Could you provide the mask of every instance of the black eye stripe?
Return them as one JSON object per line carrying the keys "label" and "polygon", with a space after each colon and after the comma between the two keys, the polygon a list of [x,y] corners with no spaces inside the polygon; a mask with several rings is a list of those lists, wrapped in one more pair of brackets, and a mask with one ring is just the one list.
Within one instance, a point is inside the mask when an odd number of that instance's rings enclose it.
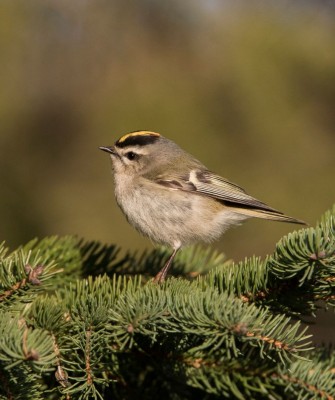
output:
{"label": "black eye stripe", "polygon": [[144,146],[146,145],[155,143],[159,138],[159,136],[155,135],[136,135],[134,136],[130,136],[125,139],[126,140],[120,141],[122,142],[118,141],[114,145],[119,148],[124,148],[130,146]]}

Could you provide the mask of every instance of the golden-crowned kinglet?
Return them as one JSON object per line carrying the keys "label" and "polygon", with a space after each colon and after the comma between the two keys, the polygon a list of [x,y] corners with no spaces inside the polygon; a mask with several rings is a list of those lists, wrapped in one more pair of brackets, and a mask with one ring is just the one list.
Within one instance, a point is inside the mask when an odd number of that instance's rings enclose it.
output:
{"label": "golden-crowned kinglet", "polygon": [[174,251],[163,268],[155,277],[156,282],[163,282],[174,257],[179,249],[183,246],[202,241],[208,242],[216,239],[232,225],[238,224],[247,218],[256,217],[271,220],[303,224],[304,222],[288,216],[268,206],[262,202],[248,195],[241,187],[210,171],[200,162],[182,149],[175,143],[157,133],[148,131],[136,131],[123,136],[112,146],[100,147],[100,149],[109,153],[111,158],[114,176],[116,201],[126,216],[129,223],[144,235],[148,237],[155,242],[171,246]]}

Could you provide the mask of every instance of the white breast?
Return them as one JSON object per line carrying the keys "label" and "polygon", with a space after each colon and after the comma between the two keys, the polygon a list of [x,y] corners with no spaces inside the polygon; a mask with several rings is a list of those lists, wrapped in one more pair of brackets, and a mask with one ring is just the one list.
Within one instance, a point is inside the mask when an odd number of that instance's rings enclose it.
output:
{"label": "white breast", "polygon": [[209,241],[217,239],[220,235],[232,225],[239,223],[244,217],[230,211],[216,200],[200,195],[162,187],[154,183],[144,185],[138,182],[134,183],[130,178],[127,182],[127,177],[123,177],[122,185],[115,179],[116,186],[115,193],[117,202],[131,224],[144,235],[156,242],[172,246],[177,242],[185,245],[202,241]]}

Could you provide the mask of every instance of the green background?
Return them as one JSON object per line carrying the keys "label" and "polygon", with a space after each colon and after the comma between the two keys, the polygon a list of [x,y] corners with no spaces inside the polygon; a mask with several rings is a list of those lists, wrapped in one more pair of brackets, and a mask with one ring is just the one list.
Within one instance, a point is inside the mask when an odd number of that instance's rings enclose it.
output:
{"label": "green background", "polygon": [[[6,0],[0,4],[0,147],[1,151],[0,164],[0,237],[14,247],[36,236],[72,234],[119,245],[126,249],[152,248],[152,244],[129,226],[115,203],[108,156],[98,150],[98,146],[111,144],[124,133],[141,129],[157,131],[175,141],[216,172],[245,188],[250,194],[287,214],[314,224],[319,216],[334,203],[335,140],[335,8],[332,2],[306,1],[192,1],[84,1]],[[271,253],[280,237],[296,228],[292,225],[253,220],[228,232],[215,246],[235,260]]]}

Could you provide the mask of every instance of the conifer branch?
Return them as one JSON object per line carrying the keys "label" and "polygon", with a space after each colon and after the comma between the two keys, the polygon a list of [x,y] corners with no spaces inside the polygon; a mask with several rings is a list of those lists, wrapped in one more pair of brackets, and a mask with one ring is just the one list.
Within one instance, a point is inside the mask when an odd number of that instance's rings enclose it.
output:
{"label": "conifer branch", "polygon": [[90,359],[91,345],[90,341],[92,332],[90,327],[87,331],[86,329],[86,336],[85,355],[86,372],[87,376],[87,385],[92,385],[93,381]]}
{"label": "conifer branch", "polygon": [[[198,248],[183,251],[176,260],[176,274],[186,276],[189,280],[171,278],[161,285],[155,285],[149,279],[165,260],[165,249],[143,254],[127,253],[122,256],[118,248],[70,237],[35,240],[11,254],[0,245],[0,308],[0,398],[43,399],[45,387],[52,397],[59,389],[66,399],[115,398],[152,398],[154,392],[164,399],[168,393],[179,398],[217,398],[294,400],[308,398],[335,399],[334,373],[335,355],[333,349],[312,350],[308,328],[302,329],[299,321],[292,322],[291,315],[302,316],[313,313],[320,298],[330,305],[335,305],[335,229],[335,208],[325,214],[317,226],[289,234],[278,243],[274,254],[264,260],[254,257],[237,264],[225,261],[222,255]],[[93,272],[103,273],[106,269],[107,275],[82,278]],[[145,272],[145,276],[138,276],[139,271]]]}

